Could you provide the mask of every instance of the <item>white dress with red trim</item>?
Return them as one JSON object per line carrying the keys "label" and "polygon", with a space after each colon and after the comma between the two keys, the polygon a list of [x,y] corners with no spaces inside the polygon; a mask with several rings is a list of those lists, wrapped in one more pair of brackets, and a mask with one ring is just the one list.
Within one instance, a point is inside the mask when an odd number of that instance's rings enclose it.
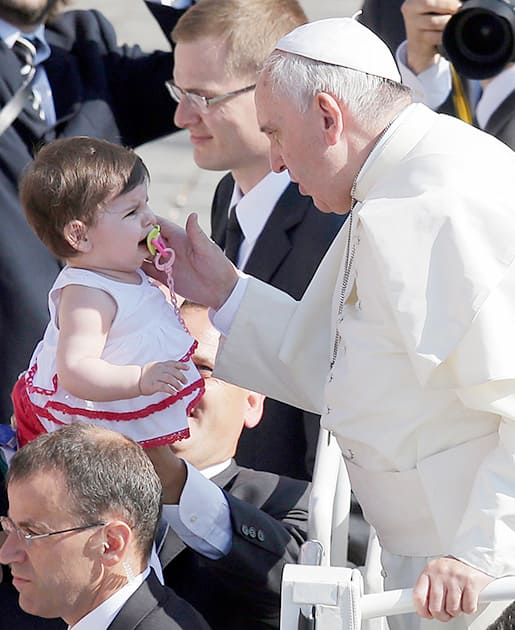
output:
{"label": "white dress with red trim", "polygon": [[[183,327],[173,307],[162,292],[147,275],[140,271],[141,284],[136,285],[120,282],[88,270],[66,267],[60,273],[49,294],[50,322],[30,361],[30,367],[22,376],[15,389],[23,384],[24,411],[29,407],[28,414],[33,419],[27,419],[25,413],[15,412],[21,444],[27,441],[26,436],[34,437],[34,423],[37,417],[43,431],[49,432],[75,421],[83,421],[116,430],[148,447],[171,443],[189,436],[187,416],[203,394],[204,383],[191,359],[197,343]],[[161,393],[129,399],[104,402],[89,401],[78,398],[61,387],[56,368],[56,353],[59,334],[57,316],[62,288],[71,284],[80,285],[102,289],[116,301],[117,309],[101,358],[116,365],[143,365],[149,362],[173,360],[188,362],[189,370],[183,372],[188,381],[178,393]]]}

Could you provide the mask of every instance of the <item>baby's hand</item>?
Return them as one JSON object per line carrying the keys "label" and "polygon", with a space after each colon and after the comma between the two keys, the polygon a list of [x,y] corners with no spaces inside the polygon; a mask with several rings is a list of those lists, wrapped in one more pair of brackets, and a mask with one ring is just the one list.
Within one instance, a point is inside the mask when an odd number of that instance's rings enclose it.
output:
{"label": "baby's hand", "polygon": [[148,363],[142,366],[138,387],[141,395],[150,395],[158,392],[175,393],[180,390],[187,380],[182,372],[190,368],[186,363],[179,361],[167,361],[165,362],[158,362]]}

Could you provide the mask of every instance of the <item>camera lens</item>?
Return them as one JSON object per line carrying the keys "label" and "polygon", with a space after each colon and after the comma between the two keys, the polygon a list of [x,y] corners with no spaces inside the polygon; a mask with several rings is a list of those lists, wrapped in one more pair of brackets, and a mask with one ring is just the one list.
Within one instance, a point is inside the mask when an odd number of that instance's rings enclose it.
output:
{"label": "camera lens", "polygon": [[473,61],[490,63],[505,57],[512,47],[512,35],[510,27],[506,20],[501,19],[494,14],[479,10],[471,10],[464,14],[463,19],[457,23],[455,36],[460,43],[463,53]]}
{"label": "camera lens", "polygon": [[473,79],[484,79],[495,75],[502,70],[509,61],[515,60],[515,0],[466,0],[458,11],[450,18],[443,32],[443,49],[445,54],[460,74]]}

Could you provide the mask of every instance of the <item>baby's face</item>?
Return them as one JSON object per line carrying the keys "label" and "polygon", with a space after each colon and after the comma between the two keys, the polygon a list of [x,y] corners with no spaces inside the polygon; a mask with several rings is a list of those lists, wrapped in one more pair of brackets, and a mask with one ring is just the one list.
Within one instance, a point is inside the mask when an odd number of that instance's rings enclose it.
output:
{"label": "baby's face", "polygon": [[148,203],[147,183],[143,183],[130,191],[114,197],[110,200],[99,210],[95,224],[87,228],[86,239],[86,246],[80,257],[80,264],[97,271],[123,278],[126,273],[131,274],[141,266],[145,258],[149,256],[146,240],[148,234],[156,222],[156,218]]}

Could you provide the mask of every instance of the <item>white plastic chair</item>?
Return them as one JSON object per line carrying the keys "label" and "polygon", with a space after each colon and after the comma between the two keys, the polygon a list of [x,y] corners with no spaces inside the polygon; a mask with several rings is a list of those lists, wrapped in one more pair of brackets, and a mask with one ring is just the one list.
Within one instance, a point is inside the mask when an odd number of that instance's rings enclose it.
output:
{"label": "white plastic chair", "polygon": [[[316,453],[308,526],[308,540],[302,547],[298,565],[287,564],[283,572],[281,602],[281,630],[384,630],[388,628],[385,616],[415,612],[412,600],[412,589],[395,590],[383,592],[380,558],[380,548],[375,532],[371,529],[365,566],[357,568],[346,567],[351,493],[350,484],[339,446],[334,437],[325,430],[321,429]],[[515,577],[505,577],[493,582],[483,590],[480,596],[480,603],[501,602],[509,603],[515,599]]]}
{"label": "white plastic chair", "polygon": [[313,476],[312,488],[309,507],[308,530],[308,541],[316,541],[321,547],[320,565],[346,566],[347,558],[347,542],[349,527],[349,517],[351,494],[350,484],[342,457],[340,449],[333,435],[321,427],[318,440]]}
{"label": "white plastic chair", "polygon": [[[361,630],[366,621],[382,617],[414,612],[411,589],[394,590],[376,594],[363,595],[361,573],[356,569],[340,567],[291,565],[284,568],[281,604],[281,630],[298,630],[302,628],[313,628],[324,630]],[[498,579],[487,586],[480,594],[479,603],[504,602],[507,606],[515,597],[515,577],[511,576]],[[316,621],[310,625],[299,625],[299,610],[312,610]]]}
{"label": "white plastic chair", "polygon": [[[347,559],[351,498],[351,490],[350,483],[339,445],[334,436],[322,428],[319,434],[313,476],[312,490],[310,498],[308,526],[308,539],[301,549],[299,565],[308,565],[322,567],[346,567]],[[359,568],[363,576],[360,580],[360,590],[366,592],[381,592],[382,583],[379,546],[375,532],[371,528],[365,566]],[[297,609],[297,628],[307,629],[314,626],[315,616],[311,605],[302,606],[301,614]],[[385,630],[386,626],[382,619],[364,623],[362,630]]]}

